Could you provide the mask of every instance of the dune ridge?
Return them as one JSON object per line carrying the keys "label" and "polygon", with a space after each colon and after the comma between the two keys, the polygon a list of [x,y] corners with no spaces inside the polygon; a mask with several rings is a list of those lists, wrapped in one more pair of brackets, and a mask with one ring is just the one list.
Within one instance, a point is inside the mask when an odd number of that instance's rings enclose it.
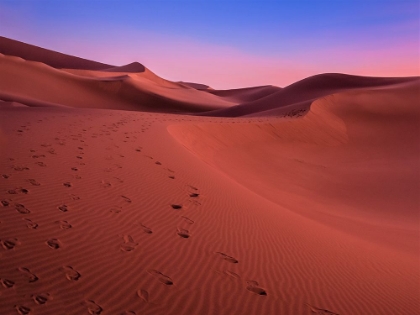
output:
{"label": "dune ridge", "polygon": [[114,67],[111,65],[105,64],[69,55],[53,51],[4,37],[0,35],[0,53],[6,55],[10,55],[22,58],[22,59],[44,63],[52,67],[59,68],[85,69],[90,70],[101,70]]}
{"label": "dune ridge", "polygon": [[102,65],[0,38],[0,176],[0,314],[278,314],[309,315],[416,314],[420,306],[419,234],[420,148],[420,78],[371,78],[334,74],[324,74],[308,78],[284,88],[269,86],[219,91],[202,84],[167,81],[139,63],[120,66]]}

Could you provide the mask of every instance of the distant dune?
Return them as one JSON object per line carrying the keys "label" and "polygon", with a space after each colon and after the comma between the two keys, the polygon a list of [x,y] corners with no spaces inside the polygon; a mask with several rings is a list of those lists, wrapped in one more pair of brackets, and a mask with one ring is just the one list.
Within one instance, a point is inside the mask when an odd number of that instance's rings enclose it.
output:
{"label": "distant dune", "polygon": [[420,307],[420,196],[420,78],[375,78],[326,73],[307,78],[285,87],[263,86],[229,90],[216,90],[204,84],[166,81],[138,62],[120,66],[102,64],[0,37],[0,314],[287,314],[298,315],[417,314]]}
{"label": "distant dune", "polygon": [[0,36],[0,54],[15,56],[30,61],[34,61],[41,62],[52,67],[60,69],[61,68],[81,69],[92,70],[101,70],[113,67],[113,66],[69,55],[53,51],[7,38]]}

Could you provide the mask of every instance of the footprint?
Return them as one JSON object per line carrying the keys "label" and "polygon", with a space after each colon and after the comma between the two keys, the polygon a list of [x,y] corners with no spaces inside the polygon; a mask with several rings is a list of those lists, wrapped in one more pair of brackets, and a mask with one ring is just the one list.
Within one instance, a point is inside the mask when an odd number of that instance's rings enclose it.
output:
{"label": "footprint", "polygon": [[71,170],[73,171],[77,171],[80,170],[76,167],[72,167]]}
{"label": "footprint", "polygon": [[247,290],[248,290],[258,295],[265,296],[267,296],[267,294],[265,290],[263,288],[259,287],[258,282],[254,281],[247,281]]}
{"label": "footprint", "polygon": [[14,188],[16,189],[12,189],[8,190],[8,193],[11,194],[17,194],[22,193],[27,194],[30,192],[27,189],[23,188]]}
{"label": "footprint", "polygon": [[173,175],[167,177],[171,178],[169,179],[175,179],[175,176],[171,176]]}
{"label": "footprint", "polygon": [[196,193],[191,193],[188,195],[192,198],[196,198],[199,197],[200,194]]}
{"label": "footprint", "polygon": [[12,195],[16,195],[20,193],[26,194],[30,191],[24,188],[16,188],[14,189],[10,189],[6,192]]}
{"label": "footprint", "polygon": [[3,248],[7,250],[11,250],[15,248],[16,246],[20,245],[20,242],[15,238],[11,238],[9,239],[1,240],[0,242]]}
{"label": "footprint", "polygon": [[28,179],[28,182],[34,186],[40,186],[41,184],[37,181],[34,179]]}
{"label": "footprint", "polygon": [[39,280],[39,278],[27,268],[23,267],[21,267],[17,268],[19,272],[20,272],[26,277],[27,277],[30,283],[35,282]]}
{"label": "footprint", "polygon": [[184,220],[186,223],[190,224],[194,224],[194,221],[185,216],[181,216]]}
{"label": "footprint", "polygon": [[119,183],[123,183],[125,182],[121,179],[117,177],[114,177],[114,179],[116,179]]}
{"label": "footprint", "polygon": [[37,229],[39,225],[31,220],[27,218],[23,218],[23,219],[26,223],[26,226],[31,229]]}
{"label": "footprint", "polygon": [[103,188],[107,188],[112,186],[112,184],[108,181],[101,180],[103,181],[101,181],[101,185]]}
{"label": "footprint", "polygon": [[172,204],[171,207],[176,210],[178,210],[182,208],[182,205],[178,204]]}
{"label": "footprint", "polygon": [[145,233],[150,234],[154,233],[153,232],[152,229],[142,224],[140,224],[140,225]]}
{"label": "footprint", "polygon": [[115,213],[121,213],[122,209],[121,207],[112,207],[110,211],[110,212]]}
{"label": "footprint", "polygon": [[46,243],[49,247],[56,250],[61,248],[62,246],[61,241],[55,238],[52,238],[48,240],[47,239]]}
{"label": "footprint", "polygon": [[24,204],[17,204],[19,203],[15,204],[15,207],[16,211],[20,213],[21,214],[28,214],[32,212],[23,205]]}
{"label": "footprint", "polygon": [[82,275],[71,266],[63,266],[62,269],[64,272],[67,279],[71,281],[78,281],[81,276]]}
{"label": "footprint", "polygon": [[15,282],[11,280],[5,279],[1,279],[0,277],[0,282],[3,286],[5,288],[12,288],[15,284]]}
{"label": "footprint", "polygon": [[43,162],[36,162],[35,164],[41,167],[46,167],[47,165]]}
{"label": "footprint", "polygon": [[125,200],[123,201],[125,201],[129,203],[133,202],[132,201],[131,199],[123,195],[120,196]]}
{"label": "footprint", "polygon": [[93,315],[97,315],[101,314],[103,310],[95,301],[91,300],[85,300],[85,303],[88,309],[89,314]]}
{"label": "footprint", "polygon": [[137,295],[146,302],[150,301],[149,300],[149,295],[148,291],[143,289],[139,289],[137,292]]}
{"label": "footprint", "polygon": [[187,229],[179,228],[178,227],[178,231],[177,233],[180,237],[185,238],[189,238],[190,236],[189,231]]}
{"label": "footprint", "polygon": [[198,191],[198,188],[195,187],[191,185],[188,185],[190,188],[196,191]]}
{"label": "footprint", "polygon": [[2,199],[1,201],[1,205],[4,207],[8,207],[10,204],[11,200],[9,199]]}
{"label": "footprint", "polygon": [[78,196],[74,194],[70,194],[69,196],[73,199],[71,200],[79,200],[82,199]]}
{"label": "footprint", "polygon": [[129,235],[124,235],[123,239],[124,241],[124,242],[120,247],[121,250],[124,251],[128,251],[126,252],[132,251],[135,249],[138,244],[139,243],[134,242],[134,239]]}
{"label": "footprint", "polygon": [[21,305],[15,305],[15,309],[16,309],[18,314],[21,315],[29,315],[31,313],[31,309],[28,307]]}
{"label": "footprint", "polygon": [[62,212],[67,212],[68,210],[68,206],[64,204],[65,205],[62,205],[58,206],[58,209]]}
{"label": "footprint", "polygon": [[150,270],[149,273],[156,277],[161,282],[166,285],[173,285],[173,283],[172,279],[168,276],[164,275],[164,274],[157,270],[153,269],[154,270]]}
{"label": "footprint", "polygon": [[227,270],[223,271],[229,276],[235,278],[235,279],[239,279],[240,277],[239,275],[234,272]]}
{"label": "footprint", "polygon": [[62,184],[64,185],[64,186],[68,188],[72,187],[72,183],[70,182],[66,182]]}
{"label": "footprint", "polygon": [[83,159],[83,157],[81,156],[76,156],[77,159]]}
{"label": "footprint", "polygon": [[340,315],[337,313],[333,312],[326,309],[322,309],[311,305],[307,303],[306,304],[310,309],[312,313],[320,315]]}
{"label": "footprint", "polygon": [[225,254],[221,252],[217,252],[218,255],[219,253],[220,257],[221,255],[223,259],[231,263],[235,263],[235,264],[239,262],[238,260],[231,256]]}
{"label": "footprint", "polygon": [[68,229],[72,228],[72,225],[66,221],[65,220],[61,220],[59,221],[54,222],[58,224],[59,224],[60,228],[63,229]]}
{"label": "footprint", "polygon": [[1,177],[5,179],[7,179],[11,176],[7,174],[6,174],[2,174]]}
{"label": "footprint", "polygon": [[40,293],[42,294],[37,294],[32,296],[36,304],[43,305],[47,303],[50,298],[50,294],[48,293]]}
{"label": "footprint", "polygon": [[22,171],[29,170],[29,168],[25,166],[13,166],[13,169],[16,171]]}
{"label": "footprint", "polygon": [[162,163],[158,161],[156,161],[155,164],[158,165],[162,165]]}

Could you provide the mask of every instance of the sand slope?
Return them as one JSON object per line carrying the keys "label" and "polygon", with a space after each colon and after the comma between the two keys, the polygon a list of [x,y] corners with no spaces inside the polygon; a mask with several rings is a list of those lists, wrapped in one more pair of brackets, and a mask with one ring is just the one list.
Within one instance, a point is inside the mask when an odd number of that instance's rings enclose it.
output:
{"label": "sand slope", "polygon": [[[200,158],[221,169],[241,183],[265,197],[290,209],[319,221],[338,226],[361,238],[378,237],[378,241],[385,239],[399,249],[407,249],[414,254],[418,253],[417,231],[419,215],[420,167],[419,161],[420,151],[420,129],[418,122],[420,118],[419,95],[420,80],[382,90],[368,90],[335,94],[315,102],[307,115],[300,119],[291,119],[285,122],[277,120],[259,124],[244,120],[236,122],[241,126],[232,125],[198,124],[170,126],[169,131],[185,146]],[[349,227],[353,222],[372,226],[364,233]],[[375,231],[383,226],[391,228],[386,233]]]}
{"label": "sand slope", "polygon": [[236,106],[217,110],[205,114],[205,115],[225,117],[252,116],[263,116],[283,114],[291,110],[286,108],[292,108],[305,110],[309,109],[312,102],[324,96],[330,95],[341,91],[350,90],[389,86],[419,80],[415,77],[401,78],[387,78],[365,77],[332,73],[327,73],[309,77],[277,91],[275,87],[268,87],[269,92],[264,94],[257,98],[246,99]]}
{"label": "sand slope", "polygon": [[[0,70],[2,74],[0,81],[0,99],[6,101],[26,102],[23,100],[32,100],[39,103],[44,102],[48,104],[54,103],[62,106],[138,110],[162,112],[193,111],[197,112],[232,105],[229,102],[219,99],[212,95],[207,94],[203,98],[197,90],[172,83],[166,83],[166,80],[158,79],[151,71],[138,74],[107,72],[98,74],[87,70],[69,72],[69,70],[59,70],[41,63],[23,60],[17,57],[0,55]],[[31,106],[32,102],[28,102],[27,106]]]}
{"label": "sand slope", "polygon": [[[420,149],[420,82],[418,78],[368,78],[331,74],[312,77],[285,88],[271,86],[219,91],[199,85],[166,81],[139,63],[118,67],[108,66],[100,69],[57,67],[12,56],[0,56],[0,314],[341,314],[417,314],[420,307],[419,233]],[[213,117],[172,114],[176,111],[217,116]]]}
{"label": "sand slope", "polygon": [[113,66],[65,54],[53,51],[36,46],[21,42],[1,36],[0,37],[0,54],[16,56],[26,60],[41,62],[55,68],[67,68],[78,69],[99,70],[113,67]]}

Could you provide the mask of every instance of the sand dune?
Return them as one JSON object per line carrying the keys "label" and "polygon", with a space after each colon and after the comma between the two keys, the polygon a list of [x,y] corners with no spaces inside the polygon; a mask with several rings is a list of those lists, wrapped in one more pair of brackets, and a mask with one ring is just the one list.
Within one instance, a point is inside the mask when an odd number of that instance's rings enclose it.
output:
{"label": "sand dune", "polygon": [[41,62],[46,64],[52,67],[59,68],[83,69],[96,70],[107,69],[113,67],[113,66],[65,54],[53,51],[36,46],[28,44],[7,38],[0,36],[0,53],[6,55],[16,56],[27,60]]}
{"label": "sand dune", "polygon": [[181,82],[183,81],[179,82],[180,83],[189,87],[191,87],[198,90],[206,90],[211,89],[208,85],[196,83],[186,82]]}
{"label": "sand dune", "polygon": [[0,100],[10,100],[12,94],[17,96],[16,101],[20,101],[24,98],[33,100],[40,103],[44,102],[49,104],[54,103],[64,106],[75,107],[100,108],[165,112],[185,112],[189,111],[196,112],[229,106],[229,102],[208,94],[202,95],[199,91],[176,84],[157,77],[156,75],[149,71],[138,74],[104,71],[99,73],[86,70],[59,70],[42,63],[23,60],[17,57],[1,55],[0,70],[3,74],[0,80]]}
{"label": "sand dune", "polygon": [[262,86],[260,87],[244,88],[240,89],[224,90],[218,90],[208,91],[211,93],[218,96],[229,99],[236,101],[234,102],[242,103],[254,101],[269,95],[282,89],[274,86]]}
{"label": "sand dune", "polygon": [[119,72],[138,73],[145,72],[146,68],[141,64],[137,62],[134,62],[123,66],[115,67],[108,68],[102,71],[111,72]]}
{"label": "sand dune", "polygon": [[362,77],[349,75],[328,73],[329,74],[322,74],[307,78],[284,88],[254,99],[247,100],[235,106],[210,112],[206,114],[211,116],[230,117],[253,115],[267,116],[269,111],[278,116],[278,111],[285,107],[298,104],[298,108],[304,108],[309,109],[312,102],[321,97],[342,91],[377,87],[382,88],[407,82],[418,81],[418,77],[406,78],[388,78]]}
{"label": "sand dune", "polygon": [[[420,78],[373,78],[328,74],[308,78],[284,88],[269,86],[220,91],[205,86],[164,80],[139,63],[118,67],[97,65],[93,62],[36,48],[26,50],[27,45],[1,38],[0,83],[0,314],[341,314],[417,314],[420,307],[419,233],[420,183]],[[49,61],[60,60],[60,66]]]}
{"label": "sand dune", "polygon": [[[313,102],[310,112],[301,119],[292,119],[286,122],[279,120],[256,124],[252,120],[239,122],[241,127],[229,124],[195,124],[170,126],[169,131],[186,147],[202,159],[222,170],[240,183],[270,200],[315,220],[338,227],[358,237],[385,240],[397,249],[406,249],[415,255],[418,251],[418,240],[417,229],[419,217],[420,166],[419,162],[420,150],[420,127],[417,123],[420,119],[419,92],[420,82],[416,81],[383,90],[368,90],[338,93]],[[354,225],[365,224],[371,227],[363,234],[355,227],[350,227]],[[390,229],[382,233],[375,233],[383,226]]]}

